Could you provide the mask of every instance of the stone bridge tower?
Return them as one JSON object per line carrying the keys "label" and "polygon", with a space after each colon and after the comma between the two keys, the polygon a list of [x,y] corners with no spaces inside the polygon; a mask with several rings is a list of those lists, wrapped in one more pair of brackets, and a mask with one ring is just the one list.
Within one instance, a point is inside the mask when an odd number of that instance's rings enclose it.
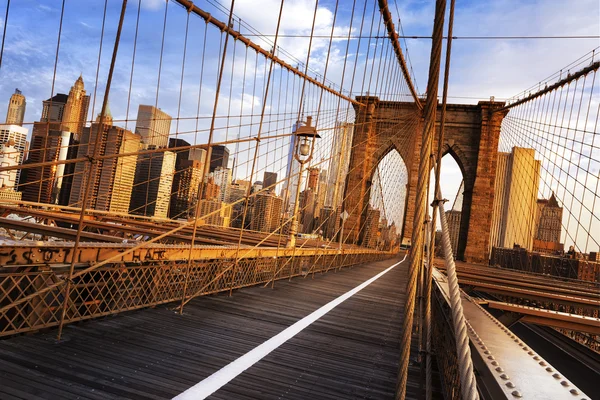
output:
{"label": "stone bridge tower", "polygon": [[[355,106],[356,118],[349,172],[346,180],[344,208],[350,215],[345,224],[348,235],[347,242],[362,243],[367,206],[373,177],[376,167],[386,154],[393,150],[398,151],[408,170],[407,196],[402,234],[403,241],[410,240],[412,233],[423,124],[421,112],[414,103],[387,101],[380,101],[377,97],[365,96],[356,99],[365,106]],[[491,212],[493,205],[498,143],[501,123],[506,113],[491,111],[502,107],[505,103],[481,101],[476,105],[447,105],[444,145],[444,154],[451,154],[462,171],[464,182],[463,204],[457,258],[473,262],[488,262],[491,220]],[[437,139],[440,111],[438,107],[435,139],[433,149],[437,150]],[[447,197],[453,194],[444,193]]]}

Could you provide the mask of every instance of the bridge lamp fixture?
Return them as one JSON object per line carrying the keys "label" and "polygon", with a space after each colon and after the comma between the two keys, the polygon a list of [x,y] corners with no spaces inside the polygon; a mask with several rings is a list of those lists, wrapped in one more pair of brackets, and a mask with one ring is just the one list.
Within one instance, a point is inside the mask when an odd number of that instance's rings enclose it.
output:
{"label": "bridge lamp fixture", "polygon": [[300,165],[298,179],[298,184],[295,196],[294,207],[288,239],[286,247],[291,248],[295,247],[296,243],[296,236],[298,232],[298,222],[299,202],[300,190],[302,183],[304,165],[311,160],[314,152],[314,146],[316,139],[321,138],[314,126],[312,126],[312,116],[307,116],[305,123],[300,122],[294,133],[295,137],[294,141],[296,148],[294,152],[294,157]]}
{"label": "bridge lamp fixture", "polygon": [[294,133],[296,137],[295,143],[298,143],[297,148],[295,154],[296,159],[301,163],[301,165],[307,162],[312,158],[312,154],[314,149],[314,141],[320,137],[315,127],[312,126],[312,117],[308,116],[305,123],[299,126]]}

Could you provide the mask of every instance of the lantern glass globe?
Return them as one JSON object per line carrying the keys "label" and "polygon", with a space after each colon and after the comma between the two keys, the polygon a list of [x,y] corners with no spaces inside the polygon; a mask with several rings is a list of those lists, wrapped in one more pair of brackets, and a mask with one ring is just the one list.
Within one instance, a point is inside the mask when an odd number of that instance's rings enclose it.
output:
{"label": "lantern glass globe", "polygon": [[306,137],[302,143],[301,143],[299,147],[299,151],[300,155],[305,157],[309,155],[310,153],[310,145],[306,139]]}

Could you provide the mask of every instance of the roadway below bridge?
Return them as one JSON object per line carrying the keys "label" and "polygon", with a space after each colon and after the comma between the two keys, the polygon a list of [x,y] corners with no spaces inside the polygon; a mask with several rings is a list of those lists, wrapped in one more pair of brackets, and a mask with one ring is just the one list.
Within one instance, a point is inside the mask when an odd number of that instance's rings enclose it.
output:
{"label": "roadway below bridge", "polygon": [[[394,396],[398,370],[401,330],[408,264],[397,259],[371,263],[305,278],[300,277],[276,282],[273,289],[257,286],[234,291],[232,297],[224,294],[196,298],[187,304],[183,315],[176,313],[172,304],[69,325],[65,328],[63,339],[57,343],[55,330],[33,335],[19,336],[0,341],[0,399],[80,398],[93,399],[127,398],[134,399],[197,398],[192,390],[211,388],[216,378],[219,387],[208,397],[212,399],[390,399]],[[268,340],[274,347],[249,365],[234,367],[243,356],[257,350]],[[419,398],[420,367],[410,366],[408,398]],[[306,326],[286,341],[271,341],[299,321]],[[316,319],[314,313],[343,295],[347,298]],[[358,291],[352,291],[376,276],[380,276]],[[438,385],[434,398],[441,398]],[[416,357],[415,339],[412,349]]]}

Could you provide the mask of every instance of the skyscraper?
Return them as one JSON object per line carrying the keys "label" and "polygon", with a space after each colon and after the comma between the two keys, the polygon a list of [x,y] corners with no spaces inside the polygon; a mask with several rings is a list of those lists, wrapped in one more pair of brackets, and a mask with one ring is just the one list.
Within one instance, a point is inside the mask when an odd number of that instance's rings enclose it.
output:
{"label": "skyscraper", "polygon": [[[173,178],[173,183],[171,191],[171,197],[169,209],[169,218],[186,218],[194,215],[196,202],[198,201],[198,194],[204,166],[206,151],[202,149],[190,149],[199,151],[191,151],[189,149],[177,151],[176,156],[175,170]],[[169,141],[169,147],[172,148],[189,146],[189,143],[181,139],[171,138]],[[199,160],[190,157],[199,157]]]}
{"label": "skyscraper", "polygon": [[380,211],[373,208],[369,205],[366,211],[366,218],[365,218],[363,246],[370,248],[376,248],[377,246],[379,229]]}
{"label": "skyscraper", "polygon": [[303,233],[312,233],[313,229],[313,223],[315,216],[315,192],[312,188],[308,188],[300,193],[299,206],[299,219],[302,226],[299,230]]}
{"label": "skyscraper", "polygon": [[[108,101],[104,109],[104,115],[103,124],[108,125],[113,125],[113,118]],[[95,122],[100,123],[100,120],[102,116],[102,113],[98,113],[96,117],[96,118]]]}
{"label": "skyscraper", "polygon": [[[178,160],[190,160],[199,161],[203,166],[206,160],[206,150],[199,148],[190,148],[183,150],[176,150]],[[190,143],[182,139],[176,138],[170,138],[168,148],[186,147],[190,146]]]}
{"label": "skyscraper", "polygon": [[136,123],[136,133],[142,136],[142,141],[147,148],[163,148],[168,146],[170,130],[172,118],[168,114],[153,106],[149,105],[139,105]]}
{"label": "skyscraper", "polygon": [[[27,140],[28,129],[18,125],[11,125],[5,124],[0,126],[0,143],[6,143],[11,140],[14,141],[14,145],[15,149],[19,152],[18,164],[22,164],[25,160],[25,153],[28,147]],[[17,183],[19,182],[22,170],[16,170],[16,177]]]}
{"label": "skyscraper", "polygon": [[176,156],[174,152],[165,151],[165,152],[142,154],[138,156],[137,164],[131,200],[129,208],[130,213],[152,217],[166,218],[168,214],[172,186],[176,160]]}
{"label": "skyscraper", "polygon": [[[327,178],[328,174],[327,170],[321,170],[319,177],[318,189],[317,190],[315,204],[315,218],[319,218],[319,225],[323,222],[320,218],[321,211],[324,207],[327,193]],[[319,230],[323,230],[323,227],[320,227]]]}
{"label": "skyscraper", "polygon": [[267,190],[275,192],[275,188],[277,183],[277,174],[278,173],[265,171],[263,175],[263,188],[267,189]]}
{"label": "skyscraper", "polygon": [[[14,140],[10,140],[4,143],[0,143],[0,167],[13,167],[19,165],[20,154],[14,145]],[[8,170],[0,172],[0,188],[15,189],[17,184],[17,180],[16,176],[17,170]]]}
{"label": "skyscraper", "polygon": [[455,257],[456,257],[457,253],[460,228],[461,218],[462,212],[457,210],[453,209],[445,212],[449,233],[452,250]]}
{"label": "skyscraper", "polygon": [[[31,145],[28,154],[28,158],[24,165],[34,164],[42,162],[55,162],[69,159],[69,154],[73,155],[75,144],[72,133],[61,130],[62,126],[60,122],[35,122],[32,132]],[[55,166],[46,166],[23,169],[19,182],[19,190],[23,192],[23,200],[28,201],[55,204],[59,202],[66,168],[73,165],[59,164]]]}
{"label": "skyscraper", "polygon": [[549,199],[537,199],[536,226],[536,231],[534,241],[533,250],[539,252],[552,253],[564,251],[564,246],[561,242],[562,222],[563,208],[559,205],[553,192]]}
{"label": "skyscraper", "polygon": [[320,210],[319,217],[321,228],[319,229],[323,231],[323,237],[330,239],[334,239],[338,234],[339,228],[341,221],[340,222],[341,207],[334,211],[330,206],[325,206]]}
{"label": "skyscraper", "polygon": [[6,121],[6,125],[15,125],[22,126],[26,109],[26,101],[25,97],[17,87],[14,94],[10,98],[7,112]]}
{"label": "skyscraper", "polygon": [[231,218],[231,206],[218,200],[214,199],[204,199],[200,201],[200,216],[205,224],[214,225],[224,227],[229,227]]}
{"label": "skyscraper", "polygon": [[51,98],[43,101],[43,105],[42,114],[40,122],[62,122],[64,114],[66,104],[68,99],[68,95],[62,93],[58,93]]}
{"label": "skyscraper", "polygon": [[318,186],[319,180],[319,169],[314,167],[312,168],[308,168],[308,175],[307,188],[311,189],[315,191],[316,191]]}
{"label": "skyscraper", "polygon": [[252,217],[251,229],[258,231],[271,233],[278,229],[280,222],[283,206],[283,199],[272,193],[260,193],[255,196]]}
{"label": "skyscraper", "polygon": [[229,150],[226,146],[222,145],[211,146],[211,152],[209,172],[214,172],[216,168],[220,167],[223,169],[227,169],[229,160]]}
{"label": "skyscraper", "polygon": [[213,177],[210,175],[203,185],[202,200],[218,200],[220,197],[220,186],[215,183]]}
{"label": "skyscraper", "polygon": [[[248,204],[246,204],[245,197],[248,193],[251,186],[250,181],[241,180],[237,180],[230,186],[228,203],[232,204],[232,210],[231,225],[232,227],[241,228],[243,222],[247,228],[251,223],[251,217],[254,198],[250,197],[248,200]],[[244,218],[244,213],[246,214]]]}
{"label": "skyscraper", "polygon": [[[134,154],[127,156],[102,158],[97,161],[96,172],[93,176],[88,172],[87,163],[77,163],[75,170],[69,204],[75,207],[83,207],[84,190],[88,180],[93,177],[90,194],[88,200],[87,207],[98,210],[123,213],[128,213],[135,175],[136,164],[138,155]],[[101,133],[98,123],[93,123],[91,127],[85,128],[82,135],[77,157],[82,158],[94,154],[96,138],[98,134],[103,135],[100,139],[101,146],[98,152],[99,156],[114,156],[125,153],[133,153],[139,151],[141,137],[138,135],[119,127],[104,125]]]}
{"label": "skyscraper", "polygon": [[535,149],[518,148],[514,146],[511,153],[498,153],[498,159],[495,186],[495,194],[492,215],[490,246],[510,248],[516,245],[531,251],[532,249],[536,225],[537,198],[539,186],[540,170],[540,161],[534,159]]}
{"label": "skyscraper", "polygon": [[194,207],[198,199],[198,193],[202,175],[202,165],[199,161],[191,160],[178,160],[175,166],[169,211],[169,217],[174,219],[179,218],[186,218],[191,215],[194,215]]}
{"label": "skyscraper", "polygon": [[231,186],[232,178],[232,170],[228,168],[217,167],[211,174],[214,180],[214,183],[220,187],[220,195],[219,200],[225,202],[229,200],[229,191]]}
{"label": "skyscraper", "polygon": [[87,119],[90,97],[86,93],[82,76],[79,77],[71,88],[64,107],[64,112],[62,118],[63,126],[62,130],[70,132],[75,134],[75,138],[78,139],[82,133]]}
{"label": "skyscraper", "polygon": [[229,194],[228,202],[233,203],[239,200],[244,198],[247,194],[250,187],[251,186],[249,181],[237,180],[231,184]]}
{"label": "skyscraper", "polygon": [[353,131],[353,125],[346,123],[337,123],[334,132],[332,157],[329,168],[327,193],[325,201],[325,204],[335,209],[342,204],[343,197],[345,176],[348,171],[352,147]]}
{"label": "skyscraper", "polygon": [[286,205],[287,210],[293,210],[297,191],[299,190],[298,185],[299,180],[300,164],[294,157],[296,142],[295,143],[296,137],[295,133],[300,123],[295,123],[292,128],[292,134],[290,137],[287,159],[287,165],[286,178],[284,182],[281,194]]}

